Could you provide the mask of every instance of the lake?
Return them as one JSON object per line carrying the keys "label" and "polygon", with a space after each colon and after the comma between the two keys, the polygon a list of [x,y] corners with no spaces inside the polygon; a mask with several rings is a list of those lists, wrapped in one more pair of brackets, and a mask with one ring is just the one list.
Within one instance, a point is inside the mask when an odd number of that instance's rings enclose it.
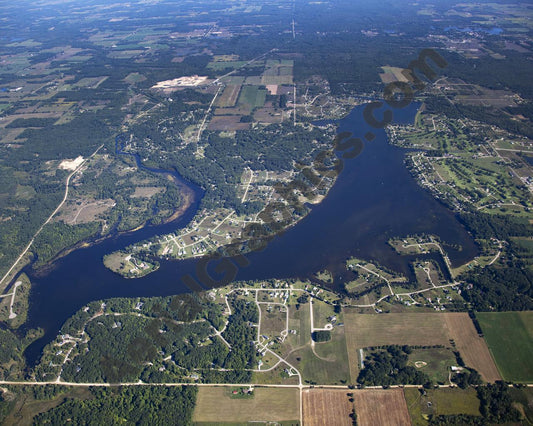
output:
{"label": "lake", "polygon": [[[458,246],[460,250],[447,247],[452,264],[457,265],[472,259],[478,252],[474,241],[452,212],[432,197],[430,193],[419,187],[404,165],[405,150],[388,144],[385,131],[373,129],[364,122],[362,112],[364,106],[359,106],[339,122],[339,132],[348,131],[361,138],[371,129],[377,136],[372,142],[366,142],[363,151],[358,157],[345,161],[345,166],[337,181],[323,202],[313,207],[308,216],[281,236],[274,238],[264,251],[247,254],[250,265],[239,270],[237,280],[277,278],[311,278],[314,273],[325,268],[332,270],[337,285],[346,273],[345,260],[351,255],[377,262],[412,277],[409,263],[414,257],[398,256],[386,242],[392,237],[426,233],[437,235],[446,243]],[[27,328],[42,327],[45,332],[44,337],[31,344],[24,353],[29,365],[33,365],[38,359],[44,345],[54,339],[66,319],[90,301],[114,297],[159,296],[177,294],[188,290],[179,279],[187,272],[194,276],[198,259],[179,261],[162,261],[159,270],[140,279],[125,279],[105,268],[101,260],[105,254],[154,235],[168,233],[188,223],[195,214],[202,193],[200,189],[190,186],[195,198],[193,204],[179,220],[170,224],[145,228],[136,232],[108,239],[94,246],[74,251],[56,262],[55,268],[43,276],[37,276],[27,269],[33,284]],[[395,123],[409,123],[413,121],[418,105],[413,104],[403,110],[394,110]]]}

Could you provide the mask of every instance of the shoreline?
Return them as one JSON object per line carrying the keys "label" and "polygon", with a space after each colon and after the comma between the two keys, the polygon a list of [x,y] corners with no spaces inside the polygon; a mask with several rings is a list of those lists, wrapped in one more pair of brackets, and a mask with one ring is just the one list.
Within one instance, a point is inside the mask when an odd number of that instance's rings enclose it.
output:
{"label": "shoreline", "polygon": [[[159,226],[157,225],[150,225],[148,220],[136,227],[128,230],[120,231],[116,231],[107,235],[83,240],[73,245],[62,250],[51,259],[41,266],[33,269],[33,260],[25,264],[21,269],[16,272],[10,282],[10,283],[21,273],[28,267],[32,267],[31,275],[37,277],[41,277],[53,270],[57,261],[71,253],[81,248],[87,248],[99,244],[112,237],[117,237],[133,233],[150,226]],[[193,191],[187,188],[183,195],[183,203],[175,210],[173,214],[163,221],[160,225],[168,224],[180,219],[187,210],[192,204],[194,200],[194,196]],[[184,185],[180,185],[180,189],[184,187]]]}

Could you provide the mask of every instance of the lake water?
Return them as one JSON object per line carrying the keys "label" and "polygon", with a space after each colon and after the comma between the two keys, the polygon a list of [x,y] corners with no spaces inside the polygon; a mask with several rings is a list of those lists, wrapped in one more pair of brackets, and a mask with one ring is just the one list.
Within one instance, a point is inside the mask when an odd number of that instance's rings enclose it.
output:
{"label": "lake water", "polygon": [[[460,246],[461,250],[447,249],[452,263],[456,265],[468,261],[478,253],[477,248],[472,238],[452,213],[418,185],[406,169],[404,163],[405,150],[389,145],[384,131],[370,128],[363,120],[361,107],[357,107],[339,123],[339,131],[349,131],[360,138],[371,130],[377,135],[374,141],[365,143],[364,151],[357,158],[345,161],[345,167],[324,202],[313,207],[309,215],[283,235],[275,238],[264,251],[248,254],[250,265],[239,270],[237,280],[298,277],[309,278],[317,271],[327,268],[333,271],[337,284],[346,272],[344,261],[351,256],[378,261],[383,265],[412,277],[409,264],[413,257],[399,256],[386,243],[390,237],[429,233],[439,236],[443,242]],[[42,327],[45,331],[44,337],[30,345],[25,353],[29,366],[37,361],[44,345],[54,339],[66,319],[90,301],[114,297],[154,296],[177,294],[188,290],[179,279],[187,272],[194,276],[198,259],[179,261],[162,261],[159,270],[142,278],[126,280],[103,267],[102,259],[105,254],[154,235],[167,233],[187,224],[195,214],[202,191],[193,187],[195,200],[184,216],[174,223],[143,229],[129,235],[118,236],[88,248],[76,250],[57,262],[54,269],[40,277],[28,271],[33,283],[27,328]],[[394,112],[395,123],[413,122],[417,104]]]}

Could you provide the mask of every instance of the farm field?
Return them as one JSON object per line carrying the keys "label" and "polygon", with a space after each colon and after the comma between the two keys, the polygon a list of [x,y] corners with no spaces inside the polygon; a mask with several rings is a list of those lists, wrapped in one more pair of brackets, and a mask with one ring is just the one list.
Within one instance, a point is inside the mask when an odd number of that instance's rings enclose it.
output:
{"label": "farm field", "polygon": [[428,424],[424,417],[430,415],[444,415],[463,414],[480,416],[479,408],[480,404],[475,389],[471,388],[465,390],[457,388],[443,388],[426,390],[426,395],[423,395],[419,389],[413,388],[405,388],[404,391],[405,398],[413,426],[423,426]]}
{"label": "farm field", "polygon": [[[218,423],[261,422],[277,422],[292,421],[297,422],[299,418],[299,398],[298,389],[286,388],[255,388],[254,397],[249,399],[231,398],[231,387],[201,387],[198,392],[196,405],[193,416],[193,423]],[[271,407],[276,407],[275,411]]]}
{"label": "farm field", "polygon": [[233,107],[236,102],[241,89],[241,85],[228,85],[217,100],[217,106],[224,107]]}
{"label": "farm field", "polygon": [[402,389],[391,389],[387,390],[379,389],[374,389],[370,390],[357,390],[353,392],[354,404],[357,416],[358,424],[363,425],[397,426],[410,425],[411,423],[407,405],[404,396]]}
{"label": "farm field", "polygon": [[486,381],[492,382],[502,379],[500,375],[486,344],[484,339],[479,336],[467,313],[436,313],[426,314],[422,313],[380,314],[358,314],[354,311],[345,310],[345,322],[348,353],[352,377],[357,377],[358,371],[354,371],[359,366],[359,349],[372,346],[391,345],[431,346],[442,345],[449,348],[451,338],[454,342],[467,366],[475,368]]}
{"label": "farm field", "polygon": [[395,314],[358,314],[355,310],[344,309],[344,316],[346,337],[351,376],[356,379],[359,369],[359,349],[372,346],[391,345],[449,345],[449,339],[443,315],[441,314],[407,313]]}
{"label": "farm field", "polygon": [[501,374],[504,379],[509,381],[524,382],[533,382],[533,312],[529,311],[527,312],[476,313],[476,315],[483,331],[486,341]]}
{"label": "farm field", "polygon": [[349,400],[346,390],[307,389],[303,391],[303,421],[305,426],[326,426],[330,425],[347,426],[352,425],[352,420],[350,416],[354,406]]}
{"label": "farm field", "polygon": [[257,86],[245,85],[247,86],[242,86],[238,101],[238,105],[247,105],[251,109],[258,107],[263,107],[266,97],[266,90],[261,89]]}
{"label": "farm field", "polygon": [[447,313],[442,315],[444,315],[448,327],[450,331],[450,338],[454,340],[457,348],[466,365],[475,369],[480,373],[483,379],[489,382],[493,382],[502,378],[495,364],[484,339],[478,335],[473,323],[467,313]]}

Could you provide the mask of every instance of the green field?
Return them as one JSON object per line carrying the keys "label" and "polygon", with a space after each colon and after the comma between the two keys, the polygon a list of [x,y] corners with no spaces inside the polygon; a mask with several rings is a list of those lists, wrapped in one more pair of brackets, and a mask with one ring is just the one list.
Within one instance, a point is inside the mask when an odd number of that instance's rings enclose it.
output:
{"label": "green field", "polygon": [[457,388],[444,388],[427,390],[424,396],[421,390],[413,388],[404,388],[405,397],[411,418],[413,426],[419,426],[428,425],[426,417],[432,414],[433,416],[444,415],[463,414],[479,416],[480,414],[479,409],[480,403],[474,388],[469,388],[464,390]]}
{"label": "green field", "polygon": [[350,378],[349,365],[346,343],[344,332],[341,327],[336,327],[332,333],[332,338],[329,342],[315,343],[314,354],[310,343],[296,350],[289,356],[288,361],[300,371],[304,382],[312,384],[343,384],[349,382]]}
{"label": "green field", "polygon": [[213,61],[215,62],[210,62],[207,67],[210,69],[217,71],[228,69],[236,69],[241,67],[245,65],[247,61]]}
{"label": "green field", "polygon": [[408,364],[413,366],[422,372],[428,375],[432,381],[441,384],[447,384],[450,367],[457,364],[454,356],[451,350],[443,348],[432,348],[428,349],[415,349],[409,356],[409,360]]}
{"label": "green field", "polygon": [[261,89],[257,86],[243,86],[238,100],[238,105],[247,105],[252,108],[261,107],[264,105],[266,97],[267,90]]}
{"label": "green field", "polygon": [[476,315],[483,330],[486,342],[500,372],[502,376],[505,380],[518,382],[533,382],[533,311],[526,312],[476,313]]}

